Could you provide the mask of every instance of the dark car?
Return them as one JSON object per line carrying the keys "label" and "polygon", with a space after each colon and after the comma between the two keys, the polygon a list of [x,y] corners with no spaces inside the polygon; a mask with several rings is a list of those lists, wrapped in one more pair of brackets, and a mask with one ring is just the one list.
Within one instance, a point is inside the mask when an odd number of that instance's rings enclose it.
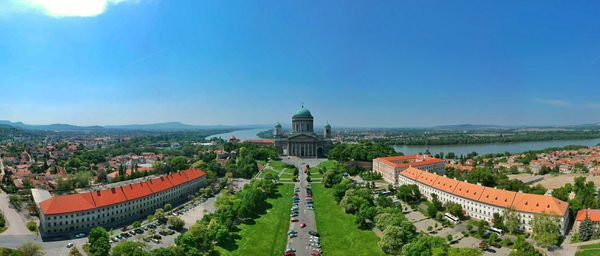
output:
{"label": "dark car", "polygon": [[309,231],[309,234],[313,236],[318,237],[320,236],[318,232],[314,231]]}

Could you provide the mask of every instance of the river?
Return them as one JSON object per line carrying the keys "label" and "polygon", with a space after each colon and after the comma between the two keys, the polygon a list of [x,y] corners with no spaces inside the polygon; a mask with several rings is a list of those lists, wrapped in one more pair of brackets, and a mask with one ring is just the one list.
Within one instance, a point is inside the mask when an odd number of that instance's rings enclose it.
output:
{"label": "river", "polygon": [[233,131],[231,132],[218,134],[207,137],[208,141],[212,138],[217,138],[219,137],[225,140],[229,139],[231,136],[235,136],[238,139],[242,140],[246,140],[261,139],[256,135],[260,132],[265,131],[270,129],[268,128],[261,128],[259,129],[249,129]]}
{"label": "river", "polygon": [[[570,145],[575,145],[594,146],[600,143],[600,138],[594,139],[568,140],[533,141],[529,142],[501,143],[479,144],[457,145],[431,145],[427,146],[419,145],[403,145],[393,146],[396,151],[406,154],[412,154],[421,153],[428,149],[433,154],[444,152],[444,153],[453,152],[457,155],[465,155],[474,151],[481,155],[491,153],[501,153],[506,152],[515,153],[524,152],[530,150],[539,150],[552,147],[562,147]],[[240,130],[219,134],[209,136],[208,139],[219,137],[226,140],[232,136],[234,136],[241,140],[261,139],[256,135],[260,132],[268,130],[270,128],[262,128],[258,129],[250,129]]]}
{"label": "river", "polygon": [[444,153],[453,152],[457,155],[465,155],[471,152],[476,152],[480,155],[491,153],[501,153],[506,152],[515,153],[524,152],[530,150],[539,150],[552,147],[562,147],[570,145],[575,145],[594,146],[600,143],[600,138],[594,139],[568,140],[535,141],[529,142],[501,143],[479,144],[457,145],[431,145],[427,146],[417,145],[398,145],[393,147],[397,152],[401,152],[405,154],[414,154],[424,152],[428,149],[433,154],[444,152]]}

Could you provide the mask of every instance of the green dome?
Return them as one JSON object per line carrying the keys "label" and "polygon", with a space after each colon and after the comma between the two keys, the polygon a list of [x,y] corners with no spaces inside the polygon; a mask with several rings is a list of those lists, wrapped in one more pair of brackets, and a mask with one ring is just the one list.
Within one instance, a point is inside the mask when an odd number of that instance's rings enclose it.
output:
{"label": "green dome", "polygon": [[312,117],[312,115],[310,111],[302,106],[294,115],[293,117]]}
{"label": "green dome", "polygon": [[280,123],[278,121],[277,124],[274,126],[277,128],[281,128],[282,127]]}

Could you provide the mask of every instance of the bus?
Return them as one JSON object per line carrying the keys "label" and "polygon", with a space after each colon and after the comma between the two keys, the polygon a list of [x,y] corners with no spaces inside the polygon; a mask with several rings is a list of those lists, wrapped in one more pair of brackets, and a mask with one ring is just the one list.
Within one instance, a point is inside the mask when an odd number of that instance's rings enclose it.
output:
{"label": "bus", "polygon": [[454,224],[458,224],[460,221],[461,220],[457,217],[449,213],[445,213],[444,216],[444,218]]}
{"label": "bus", "polygon": [[489,227],[488,230],[495,233],[499,236],[501,237],[503,234],[503,230],[493,227]]}

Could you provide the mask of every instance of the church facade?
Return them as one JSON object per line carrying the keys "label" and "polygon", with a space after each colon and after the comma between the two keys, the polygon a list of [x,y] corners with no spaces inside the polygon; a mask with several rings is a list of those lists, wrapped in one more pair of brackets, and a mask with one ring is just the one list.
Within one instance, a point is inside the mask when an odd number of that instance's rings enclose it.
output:
{"label": "church facade", "polygon": [[292,116],[292,131],[288,134],[283,134],[281,125],[278,123],[274,128],[274,141],[276,149],[280,155],[295,156],[305,158],[318,158],[326,156],[332,144],[331,126],[328,123],[324,128],[322,136],[314,132],[314,127],[313,123],[314,119],[310,111],[303,106]]}

